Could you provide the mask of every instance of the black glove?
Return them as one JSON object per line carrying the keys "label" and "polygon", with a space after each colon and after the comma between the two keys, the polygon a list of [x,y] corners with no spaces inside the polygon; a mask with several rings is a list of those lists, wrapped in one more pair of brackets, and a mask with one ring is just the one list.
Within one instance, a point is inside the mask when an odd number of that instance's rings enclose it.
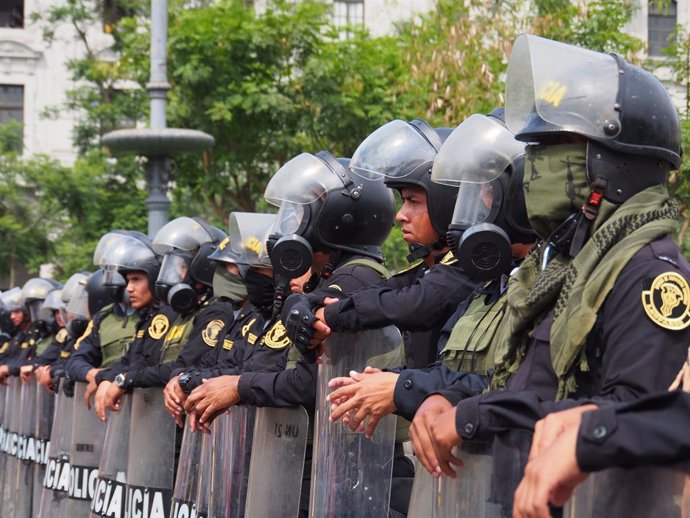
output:
{"label": "black glove", "polygon": [[317,320],[313,312],[314,306],[310,304],[306,296],[299,294],[292,294],[286,301],[282,313],[282,320],[287,332],[288,336],[307,362],[311,363],[315,363],[317,359],[316,350],[308,348],[310,340],[314,337],[315,332],[313,325]]}

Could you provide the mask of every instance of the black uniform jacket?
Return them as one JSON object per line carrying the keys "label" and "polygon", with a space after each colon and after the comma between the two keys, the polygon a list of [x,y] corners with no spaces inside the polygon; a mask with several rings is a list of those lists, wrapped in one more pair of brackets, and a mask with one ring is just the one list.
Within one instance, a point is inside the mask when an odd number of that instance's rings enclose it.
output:
{"label": "black uniform jacket", "polygon": [[690,460],[690,393],[677,391],[662,393],[642,398],[631,403],[602,405],[599,409],[583,414],[576,449],[578,464],[583,471],[595,471],[610,467],[634,467],[650,465],[663,465]]}
{"label": "black uniform jacket", "polygon": [[467,276],[457,263],[446,264],[445,260],[427,269],[425,263],[392,277],[380,285],[359,290],[338,302],[325,307],[325,320],[333,331],[353,331],[378,328],[393,324],[404,332],[414,332],[414,336],[405,336],[407,365],[411,368],[425,367],[435,361],[437,352],[436,347],[442,326],[451,316],[460,302],[468,297],[478,285]]}
{"label": "black uniform jacket", "polygon": [[225,327],[219,338],[217,346],[204,354],[195,368],[187,369],[180,369],[172,375],[182,372],[187,372],[192,376],[186,386],[187,391],[191,391],[202,384],[202,380],[223,375],[237,375],[241,372],[245,356],[252,356],[250,351],[254,348],[259,337],[263,332],[266,322],[265,316],[251,303],[246,303],[241,309],[236,312],[233,324]]}
{"label": "black uniform jacket", "polygon": [[[126,369],[128,380],[132,382],[132,387],[142,387],[165,386],[173,374],[180,369],[187,368],[195,365],[200,361],[204,354],[218,347],[219,336],[224,329],[232,327],[234,320],[234,312],[231,301],[225,299],[214,299],[193,318],[191,333],[176,360],[135,368]],[[214,328],[213,334],[206,330],[210,327]],[[222,329],[215,328],[222,324]]]}
{"label": "black uniform jacket", "polygon": [[[455,371],[442,364],[440,357],[437,362],[428,368],[420,369],[399,369],[394,371],[400,374],[394,392],[394,400],[396,408],[396,414],[406,419],[411,420],[426,397],[452,386],[451,395],[460,394],[464,397],[468,397],[482,393],[489,385],[489,376],[462,371]],[[477,287],[470,297],[460,302],[453,314],[442,327],[438,343],[438,354],[443,350],[456,324],[463,316],[469,307],[471,302],[477,297],[483,297],[486,304],[491,305],[501,296],[505,289],[506,279],[499,279],[491,282],[485,286]]]}
{"label": "black uniform jacket", "polygon": [[96,382],[100,383],[105,380],[113,381],[118,374],[125,372],[159,364],[162,345],[166,334],[177,315],[169,306],[155,305],[141,312],[139,321],[135,329],[135,336],[129,348],[120,360],[106,369],[99,371],[96,377]]}
{"label": "black uniform jacket", "polygon": [[[302,405],[309,410],[314,408],[316,391],[317,364],[299,360],[294,368],[286,369],[279,372],[249,372],[243,369],[239,382],[239,394],[242,402],[258,406],[287,407]],[[346,265],[337,268],[329,278],[321,281],[317,287],[317,294],[325,297],[340,293],[348,294],[367,286],[373,286],[380,285],[383,281],[382,277],[371,268],[358,264]],[[282,352],[285,366],[291,346],[287,345]],[[254,354],[263,352],[258,349]],[[342,263],[346,263],[348,259],[343,259]],[[259,345],[259,349],[268,345]]]}
{"label": "black uniform jacket", "polygon": [[[518,370],[507,382],[506,389],[462,399],[457,406],[456,425],[458,433],[465,439],[487,440],[494,434],[513,429],[533,430],[534,423],[548,413],[569,408],[589,400],[597,402],[628,402],[666,389],[672,382],[687,356],[687,347],[690,342],[690,326],[674,330],[666,328],[653,320],[644,309],[644,292],[652,289],[654,282],[669,273],[690,279],[690,266],[667,235],[651,243],[639,251],[623,269],[599,312],[596,324],[589,334],[586,346],[586,354],[589,370],[577,374],[577,391],[567,399],[555,402],[557,379],[552,367],[549,344],[553,312],[549,313],[533,332],[527,344],[526,353]],[[678,307],[686,309],[686,317],[690,320],[690,301],[686,295]]]}
{"label": "black uniform jacket", "polygon": [[[66,368],[69,376],[72,380],[85,382],[87,373],[93,368],[101,367],[103,360],[99,330],[102,319],[110,313],[99,312],[92,318],[91,327],[80,340],[78,347],[72,353],[67,362]],[[113,306],[112,312],[120,317],[135,319],[139,318],[136,313],[128,317],[124,317],[124,311],[119,303]],[[123,319],[123,328],[126,327],[126,320]]]}

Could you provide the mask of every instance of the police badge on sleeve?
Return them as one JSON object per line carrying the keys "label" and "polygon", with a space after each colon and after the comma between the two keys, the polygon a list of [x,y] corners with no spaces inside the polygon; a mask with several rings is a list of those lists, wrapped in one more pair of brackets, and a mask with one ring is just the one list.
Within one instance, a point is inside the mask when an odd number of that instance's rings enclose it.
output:
{"label": "police badge on sleeve", "polygon": [[645,313],[654,323],[663,328],[671,330],[682,330],[690,326],[690,287],[684,277],[676,272],[666,272],[659,275],[653,280],[649,289],[642,292],[642,303]]}

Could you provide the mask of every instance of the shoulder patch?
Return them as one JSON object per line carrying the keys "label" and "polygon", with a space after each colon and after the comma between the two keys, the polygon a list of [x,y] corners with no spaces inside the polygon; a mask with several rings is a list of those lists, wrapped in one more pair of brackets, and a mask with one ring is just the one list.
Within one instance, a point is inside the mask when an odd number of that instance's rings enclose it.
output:
{"label": "shoulder patch", "polygon": [[203,341],[209,346],[214,348],[217,344],[218,340],[218,336],[223,329],[225,325],[222,320],[214,320],[209,322],[205,329],[203,330],[202,335]]}
{"label": "shoulder patch", "polygon": [[657,276],[652,282],[650,289],[642,291],[642,305],[647,316],[657,325],[666,329],[679,331],[690,327],[690,287],[686,279],[677,272],[667,272]]}
{"label": "shoulder patch", "polygon": [[230,350],[232,349],[234,345],[234,341],[229,339],[224,339],[223,344],[222,346],[224,350]]}
{"label": "shoulder patch", "polygon": [[[65,328],[61,328],[57,333],[55,337],[56,342],[60,344],[64,344],[68,336],[68,332]],[[84,335],[85,337],[90,331],[92,325],[90,321],[86,331]]]}
{"label": "shoulder patch", "polygon": [[243,337],[246,336],[251,327],[253,326],[256,321],[256,318],[253,318],[252,320],[243,326],[242,327],[241,331]]}
{"label": "shoulder patch", "polygon": [[274,349],[281,349],[287,347],[291,342],[287,335],[287,331],[282,322],[279,320],[268,330],[262,340],[262,342],[268,347]]}
{"label": "shoulder patch", "polygon": [[169,320],[166,316],[162,314],[157,314],[153,319],[148,329],[148,334],[154,339],[159,339],[165,335],[168,330],[170,326]]}
{"label": "shoulder patch", "polygon": [[457,259],[451,251],[449,251],[441,260],[438,264],[450,265],[454,264],[458,262]]}

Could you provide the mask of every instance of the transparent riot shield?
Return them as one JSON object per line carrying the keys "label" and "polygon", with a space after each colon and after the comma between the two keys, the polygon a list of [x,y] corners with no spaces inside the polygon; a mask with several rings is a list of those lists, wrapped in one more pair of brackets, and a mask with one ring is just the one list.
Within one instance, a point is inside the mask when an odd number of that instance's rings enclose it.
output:
{"label": "transparent riot shield", "polygon": [[254,439],[251,458],[245,516],[249,517],[272,516],[280,516],[284,518],[297,518],[299,510],[300,497],[309,423],[307,411],[302,407],[296,408],[257,408],[254,430]]}
{"label": "transparent riot shield", "polygon": [[199,475],[197,486],[196,506],[197,518],[208,518],[216,515],[211,501],[213,496],[217,490],[221,491],[221,485],[213,475],[213,470],[214,460],[216,453],[221,454],[220,450],[216,450],[215,443],[218,436],[217,430],[222,422],[221,415],[212,422],[210,434],[202,434],[202,438],[198,469]]}
{"label": "transparent riot shield", "polygon": [[129,440],[129,459],[127,473],[127,512],[129,517],[165,518],[169,517],[174,477],[175,433],[175,423],[165,411],[162,388],[153,387],[133,390],[132,398],[131,429]]}
{"label": "transparent riot shield", "polygon": [[62,389],[64,381],[62,379],[55,404],[55,411],[51,433],[49,457],[46,467],[39,516],[41,518],[70,518],[66,513],[67,495],[69,487],[70,464],[69,460],[73,415],[73,398],[67,397]]}
{"label": "transparent riot shield", "polygon": [[[7,419],[9,419],[9,412],[5,412],[5,406],[7,395],[7,391],[8,387],[4,384],[0,384],[0,488],[4,488],[4,475],[7,457],[5,450],[5,441],[8,428]],[[3,493],[0,489],[0,516],[2,516]]]}
{"label": "transparent riot shield", "polygon": [[16,492],[18,488],[18,474],[20,461],[18,457],[19,433],[21,418],[21,380],[17,377],[10,377],[8,383],[6,402],[7,425],[4,448],[6,454],[6,458],[3,485],[3,516],[14,516],[18,509],[17,505]]}
{"label": "transparent riot shield", "polygon": [[388,416],[380,420],[373,437],[369,439],[361,432],[352,432],[343,423],[329,423],[330,403],[325,399],[329,393],[328,383],[333,377],[347,376],[352,369],[361,371],[368,365],[380,368],[400,366],[402,342],[400,333],[393,325],[382,329],[353,333],[335,334],[324,342],[324,351],[318,373],[309,517],[387,516],[389,506],[396,423],[395,416]]}
{"label": "transparent riot shield", "polygon": [[188,421],[185,425],[177,466],[177,470],[172,500],[172,512],[169,518],[188,518],[198,516],[197,509],[197,495],[200,472],[206,468],[201,462],[202,442],[205,434],[192,431]]}
{"label": "transparent riot shield", "polygon": [[582,484],[578,487],[564,509],[564,518],[608,518],[639,517],[652,518],[685,517],[690,516],[690,480],[686,465],[683,469],[652,467],[629,469],[610,469],[593,474]]}
{"label": "transparent riot shield", "polygon": [[503,437],[487,443],[466,442],[454,451],[455,456],[462,460],[465,466],[454,468],[457,475],[455,479],[445,476],[438,478],[432,477],[421,464],[417,462],[414,485],[408,514],[408,518],[440,518],[444,517],[465,518],[502,518],[511,516],[513,495],[521,477],[531,434],[517,431],[514,435]]}
{"label": "transparent riot shield", "polygon": [[37,444],[34,435],[36,420],[36,415],[35,411],[37,394],[37,384],[32,380],[25,383],[20,381],[20,411],[20,421],[17,454],[18,461],[17,466],[17,482],[15,495],[14,516],[18,518],[28,518],[32,517],[34,470],[37,453]]}
{"label": "transparent riot shield", "polygon": [[84,397],[87,385],[82,382],[76,382],[74,387],[73,410],[73,420],[70,450],[70,473],[67,508],[67,517],[83,517],[89,514],[90,505],[94,495],[98,480],[98,467],[102,452],[106,429],[106,425],[101,421],[93,410],[87,409],[84,403]]}
{"label": "transparent riot shield", "polygon": [[234,406],[229,409],[228,413],[218,417],[212,431],[212,439],[202,451],[202,465],[207,467],[200,469],[199,492],[197,498],[199,509],[199,515],[208,518],[242,518],[244,514],[255,418],[256,407],[244,406]]}
{"label": "transparent riot shield", "polygon": [[125,394],[120,401],[120,410],[109,414],[106,424],[105,438],[98,469],[98,480],[91,503],[91,518],[126,518],[126,489],[132,409],[131,395]]}
{"label": "transparent riot shield", "polygon": [[34,435],[36,443],[36,460],[34,464],[33,507],[33,516],[38,516],[40,509],[40,505],[44,478],[49,455],[51,431],[56,397],[54,393],[41,386],[33,378],[31,382],[36,383],[36,389],[35,428]]}

